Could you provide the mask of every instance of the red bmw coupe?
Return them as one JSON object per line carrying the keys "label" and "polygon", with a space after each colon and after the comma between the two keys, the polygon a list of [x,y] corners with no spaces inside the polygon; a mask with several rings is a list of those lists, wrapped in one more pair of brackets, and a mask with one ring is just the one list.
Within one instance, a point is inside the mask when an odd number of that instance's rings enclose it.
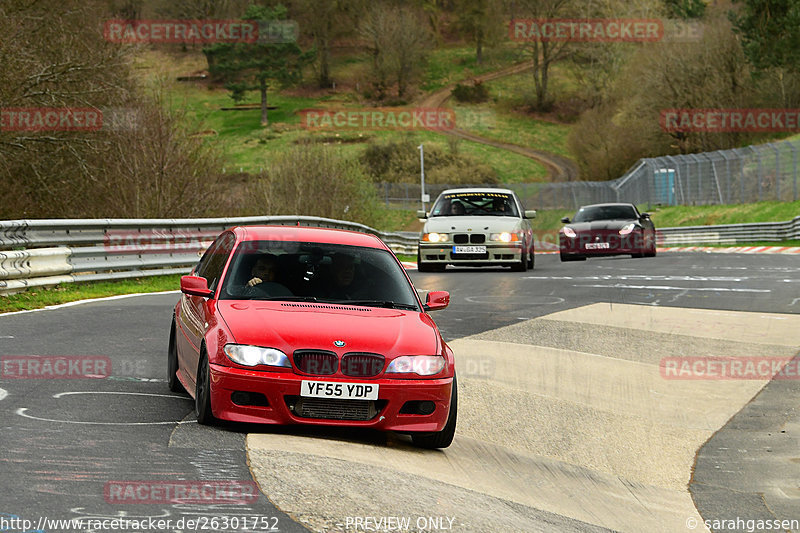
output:
{"label": "red bmw coupe", "polygon": [[171,391],[187,391],[195,400],[198,423],[211,424],[216,419],[253,423],[355,426],[409,433],[417,446],[443,449],[453,441],[457,415],[457,393],[453,354],[428,312],[447,307],[450,295],[443,291],[430,292],[423,305],[401,263],[380,239],[371,235],[332,229],[264,226],[233,228],[222,233],[205,253],[192,273],[181,278],[181,297],[175,308],[168,350],[168,380]]}

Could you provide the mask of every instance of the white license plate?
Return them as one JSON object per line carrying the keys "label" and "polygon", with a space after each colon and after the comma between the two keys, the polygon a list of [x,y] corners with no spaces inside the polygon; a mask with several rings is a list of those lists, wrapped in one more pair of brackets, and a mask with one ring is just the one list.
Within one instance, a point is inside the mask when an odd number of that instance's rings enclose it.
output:
{"label": "white license plate", "polygon": [[488,249],[484,246],[453,246],[453,254],[485,254]]}
{"label": "white license plate", "polygon": [[609,249],[611,244],[607,243],[601,242],[599,243],[588,243],[585,245],[585,249],[589,250],[594,249]]}
{"label": "white license plate", "polygon": [[344,399],[377,400],[378,396],[379,385],[374,383],[359,383],[327,382],[303,380],[301,383],[301,397],[327,398]]}

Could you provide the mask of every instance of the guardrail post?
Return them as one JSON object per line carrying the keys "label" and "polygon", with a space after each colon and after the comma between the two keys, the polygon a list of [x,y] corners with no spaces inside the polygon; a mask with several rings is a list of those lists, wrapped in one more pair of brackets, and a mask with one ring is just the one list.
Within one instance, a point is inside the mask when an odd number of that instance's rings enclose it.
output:
{"label": "guardrail post", "polygon": [[775,172],[776,194],[776,200],[781,202],[781,187],[780,180],[781,182],[780,161],[780,153],[778,148],[775,143],[770,143],[768,144],[775,152]]}
{"label": "guardrail post", "polygon": [[792,172],[793,178],[793,201],[797,201],[798,197],[797,190],[797,176],[798,172],[797,163],[797,150],[795,146],[791,141],[787,141],[787,143],[790,147],[792,151],[792,160],[793,168]]}
{"label": "guardrail post", "polygon": [[757,170],[758,168],[758,201],[761,202],[763,197],[763,168],[762,159],[760,151],[755,150],[758,158]]}

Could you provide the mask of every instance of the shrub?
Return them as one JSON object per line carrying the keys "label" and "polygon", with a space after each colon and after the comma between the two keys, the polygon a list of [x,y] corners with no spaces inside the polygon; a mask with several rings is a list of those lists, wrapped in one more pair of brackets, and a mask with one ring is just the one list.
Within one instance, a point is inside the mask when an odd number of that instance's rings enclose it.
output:
{"label": "shrub", "polygon": [[[420,167],[418,141],[410,139],[405,139],[398,141],[390,141],[379,143],[370,143],[362,155],[361,160],[373,182],[408,183],[418,183],[420,176]],[[427,182],[445,184],[498,184],[499,180],[496,172],[490,167],[469,154],[463,154],[452,148],[447,149],[437,144],[425,143],[425,173]]]}
{"label": "shrub", "polygon": [[471,85],[467,85],[457,84],[452,92],[453,97],[459,102],[474,103],[481,103],[487,101],[489,97],[488,89],[481,82],[477,82]]}
{"label": "shrub", "polygon": [[358,161],[339,156],[332,148],[311,144],[293,147],[271,162],[266,171],[250,182],[246,207],[248,214],[261,215],[293,215],[316,216],[353,221],[373,226],[380,223],[380,211],[375,187],[364,173]]}

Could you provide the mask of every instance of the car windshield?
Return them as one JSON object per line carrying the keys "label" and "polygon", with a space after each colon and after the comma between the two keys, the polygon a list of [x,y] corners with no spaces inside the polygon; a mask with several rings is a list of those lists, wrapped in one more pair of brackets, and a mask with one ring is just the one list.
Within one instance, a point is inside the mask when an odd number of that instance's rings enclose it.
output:
{"label": "car windshield", "polygon": [[514,198],[509,194],[483,191],[481,192],[467,192],[443,194],[436,202],[431,212],[431,216],[499,216],[518,217],[519,213]]}
{"label": "car windshield", "polygon": [[258,300],[296,300],[333,302],[343,304],[374,305],[419,310],[418,302],[412,287],[392,254],[386,250],[335,244],[287,241],[247,241],[240,244],[235,251],[224,281],[220,299]]}
{"label": "car windshield", "polygon": [[603,220],[633,220],[637,219],[637,215],[633,206],[625,205],[612,205],[608,206],[588,206],[582,208],[574,215],[573,222],[589,222]]}

